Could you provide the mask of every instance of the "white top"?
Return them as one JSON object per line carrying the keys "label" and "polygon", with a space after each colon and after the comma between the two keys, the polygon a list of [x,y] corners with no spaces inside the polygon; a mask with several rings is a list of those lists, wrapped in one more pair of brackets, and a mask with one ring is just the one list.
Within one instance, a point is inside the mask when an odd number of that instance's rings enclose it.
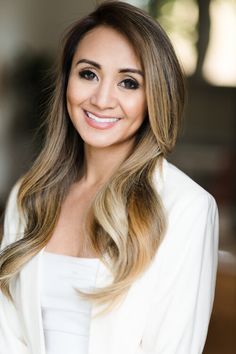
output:
{"label": "white top", "polygon": [[[133,283],[127,295],[120,306],[105,315],[96,317],[97,306],[92,306],[92,316],[90,326],[88,354],[202,354],[213,302],[217,267],[218,245],[218,215],[216,203],[209,193],[204,190],[176,167],[164,160],[162,176],[158,168],[154,173],[154,186],[158,191],[166,212],[167,222],[167,229],[163,240],[152,263],[142,276]],[[39,274],[40,264],[43,259],[43,252],[41,251],[23,267],[15,281],[11,281],[11,291],[16,307],[0,292],[0,354],[46,354],[39,296]],[[19,187],[18,183],[11,194],[5,216],[2,249],[23,236],[24,227],[24,220],[20,220],[17,207],[16,196]],[[111,283],[112,275],[107,267],[100,261],[95,287],[101,288]],[[63,354],[72,354],[67,349]]]}
{"label": "white top", "polygon": [[81,258],[51,253],[47,252],[43,252],[41,266],[41,288],[40,293],[43,327],[45,339],[46,354],[88,354],[88,344],[91,310],[91,305],[88,301],[82,300],[76,289],[91,291],[94,287],[99,262],[99,258]]}

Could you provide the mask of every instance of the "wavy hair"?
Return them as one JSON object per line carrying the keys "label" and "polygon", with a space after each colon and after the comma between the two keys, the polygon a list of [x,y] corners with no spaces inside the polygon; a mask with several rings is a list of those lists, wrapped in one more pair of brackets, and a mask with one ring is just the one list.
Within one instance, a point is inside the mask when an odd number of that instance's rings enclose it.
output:
{"label": "wavy hair", "polygon": [[47,118],[47,130],[43,149],[34,164],[21,180],[17,198],[17,202],[21,220],[24,220],[24,232],[21,238],[4,249],[1,255],[0,270],[0,288],[10,299],[9,280],[18,273],[22,267],[48,243],[58,220],[62,203],[72,183],[80,179],[84,160],[83,141],[69,119],[66,104],[66,91],[73,57],[80,41],[88,32],[99,26],[104,25],[115,29],[129,40],[141,62],[144,73],[147,108],[147,116],[137,132],[134,149],[97,193],[92,203],[87,223],[88,237],[92,249],[109,268],[113,276],[113,282],[108,286],[83,296],[99,304],[107,304],[113,306],[127,291],[131,285],[151,264],[165,232],[166,219],[161,199],[153,182],[154,171],[161,166],[163,157],[172,150],[175,145],[183,111],[185,92],[182,72],[171,43],[160,25],[145,12],[129,4],[118,1],[109,1],[101,4],[90,14],[73,25],[65,36],[58,71],[54,94],[51,101],[50,112]]}

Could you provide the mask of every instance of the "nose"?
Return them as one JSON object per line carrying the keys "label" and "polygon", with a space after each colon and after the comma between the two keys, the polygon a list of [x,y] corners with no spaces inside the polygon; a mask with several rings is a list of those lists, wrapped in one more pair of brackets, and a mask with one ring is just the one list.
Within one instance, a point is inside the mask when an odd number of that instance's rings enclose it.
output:
{"label": "nose", "polygon": [[91,104],[95,106],[101,110],[107,109],[111,109],[117,106],[117,98],[115,92],[115,88],[111,82],[107,80],[102,80],[104,81],[100,81],[94,90],[91,96],[90,100]]}

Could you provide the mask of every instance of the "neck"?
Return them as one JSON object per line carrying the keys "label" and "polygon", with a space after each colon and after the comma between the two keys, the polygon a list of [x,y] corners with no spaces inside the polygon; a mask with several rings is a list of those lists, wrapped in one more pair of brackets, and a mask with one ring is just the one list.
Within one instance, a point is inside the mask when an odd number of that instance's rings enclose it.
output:
{"label": "neck", "polygon": [[111,146],[103,148],[96,148],[85,144],[84,146],[85,162],[84,167],[83,180],[89,185],[99,185],[105,183],[112,175],[117,169],[120,165],[128,156],[131,150],[133,145],[133,141],[128,144],[124,144],[121,146]]}

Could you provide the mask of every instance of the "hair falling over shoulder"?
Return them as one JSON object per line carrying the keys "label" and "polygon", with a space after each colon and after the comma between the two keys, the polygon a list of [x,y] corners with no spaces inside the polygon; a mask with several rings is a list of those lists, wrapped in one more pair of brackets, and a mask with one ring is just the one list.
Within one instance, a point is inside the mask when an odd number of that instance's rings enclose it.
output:
{"label": "hair falling over shoulder", "polygon": [[101,4],[92,13],[75,23],[66,34],[59,66],[55,91],[50,106],[50,112],[47,118],[47,131],[43,149],[32,167],[21,180],[17,198],[18,211],[25,226],[23,237],[7,247],[2,251],[0,261],[0,287],[4,294],[10,298],[9,283],[12,277],[17,275],[22,267],[47,244],[57,223],[62,203],[72,183],[79,180],[83,161],[83,142],[69,119],[66,104],[66,90],[73,56],[80,41],[87,32],[100,25],[110,26],[125,36],[132,44],[142,64],[145,78],[145,89],[148,109],[146,118],[137,134],[135,146],[132,152],[106,184],[101,188],[95,197],[87,224],[89,241],[93,249],[112,272],[113,282],[108,286],[83,296],[98,304],[108,305],[110,309],[125,295],[133,282],[147,269],[154,257],[164,235],[166,221],[161,199],[153,182],[154,169],[160,168],[164,156],[174,148],[180,125],[184,103],[185,90],[182,72],[170,41],[159,24],[143,11],[129,4],[118,1],[109,1]]}

